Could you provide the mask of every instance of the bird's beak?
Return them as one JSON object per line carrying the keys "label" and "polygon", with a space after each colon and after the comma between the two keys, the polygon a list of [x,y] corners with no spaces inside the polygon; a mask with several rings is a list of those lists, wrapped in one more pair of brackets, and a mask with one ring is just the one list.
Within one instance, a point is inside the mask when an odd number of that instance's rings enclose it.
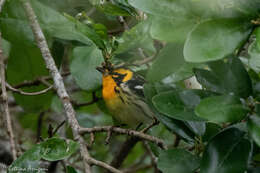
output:
{"label": "bird's beak", "polygon": [[103,74],[105,71],[106,70],[102,67],[96,67],[97,70]]}

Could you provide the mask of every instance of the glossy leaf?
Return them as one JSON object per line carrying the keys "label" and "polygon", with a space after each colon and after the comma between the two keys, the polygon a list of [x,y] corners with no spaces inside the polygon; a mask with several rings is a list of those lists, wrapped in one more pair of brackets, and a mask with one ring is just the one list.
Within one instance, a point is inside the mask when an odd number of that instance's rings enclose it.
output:
{"label": "glossy leaf", "polygon": [[251,135],[251,136],[258,146],[260,146],[260,117],[255,115],[251,115],[249,118],[248,122],[247,123],[248,128],[249,132]]}
{"label": "glossy leaf", "polygon": [[204,62],[218,60],[223,58],[235,52],[235,49],[239,47],[244,40],[248,37],[250,32],[250,28],[249,24],[244,22],[239,19],[217,19],[213,20],[209,20],[197,25],[191,33],[189,34],[184,47],[184,56],[186,61],[191,62]]}
{"label": "glossy leaf", "polygon": [[181,149],[169,149],[171,150],[162,151],[159,156],[158,161],[158,168],[164,173],[174,173],[172,172],[181,173],[191,173],[196,170],[199,166],[200,162],[200,158],[197,156],[193,155],[185,150]]}
{"label": "glossy leaf", "polygon": [[197,116],[204,118],[211,122],[217,123],[230,122],[236,122],[244,118],[247,114],[248,110],[244,108],[239,99],[240,98],[230,95],[225,95],[221,96],[215,96],[206,98],[201,101],[200,104],[196,107],[195,112]]}
{"label": "glossy leaf", "polygon": [[225,94],[234,94],[240,97],[246,98],[251,95],[252,95],[252,87],[251,80],[245,68],[239,58],[233,57],[234,58],[229,58],[227,62],[221,61],[216,61],[209,63],[209,65],[211,69],[211,71],[206,70],[202,69],[194,69],[195,74],[197,79],[203,87],[207,88],[209,90],[220,93]]}
{"label": "glossy leaf", "polygon": [[244,173],[247,168],[247,164],[250,156],[251,148],[251,144],[248,140],[244,138],[245,133],[235,128],[230,128],[221,132],[211,139],[206,148],[203,154],[200,171],[202,173]]}
{"label": "glossy leaf", "polygon": [[[34,147],[28,150],[22,155],[12,163],[8,169],[8,173],[16,173],[20,170],[18,169],[24,170],[29,173],[36,173],[40,172],[43,173],[45,169],[44,168],[40,168],[40,164],[39,160],[41,159],[40,150],[40,145],[35,145]],[[32,169],[29,169],[30,168]]]}
{"label": "glossy leaf", "polygon": [[148,104],[149,104],[150,108],[154,110],[153,111],[160,122],[166,126],[170,131],[175,133],[182,137],[183,138],[188,141],[193,141],[193,139],[194,135],[193,135],[191,130],[187,127],[183,121],[177,120],[166,116],[158,112],[154,107],[152,103],[152,98],[158,93],[156,90],[155,86],[150,84],[145,84],[144,87],[144,94]]}
{"label": "glossy leaf", "polygon": [[155,107],[158,111],[167,116],[175,119],[187,121],[204,121],[205,119],[199,117],[194,114],[193,109],[200,101],[200,95],[201,93],[203,99],[203,95],[207,95],[210,93],[203,93],[203,91],[194,90],[194,92],[185,91],[181,92],[171,91],[167,92],[163,92],[155,96],[154,96],[152,100]]}
{"label": "glossy leaf", "polygon": [[45,141],[40,144],[41,149],[40,153],[42,158],[46,160],[51,161],[61,160],[65,158],[66,158],[72,154],[78,149],[79,145],[75,142],[70,140],[66,140],[58,138],[51,138]]}
{"label": "glossy leaf", "polygon": [[179,44],[167,44],[160,52],[156,59],[153,63],[147,74],[147,78],[150,82],[154,82],[162,80],[162,79],[171,74],[176,72],[178,70],[183,66],[185,62],[183,56],[183,45]]}
{"label": "glossy leaf", "polygon": [[102,74],[96,70],[96,67],[101,65],[102,61],[103,63],[102,55],[101,51],[95,46],[94,45],[90,47],[77,47],[73,49],[73,59],[70,66],[71,73],[77,84],[83,89],[89,91],[97,89],[101,86]]}
{"label": "glossy leaf", "polygon": [[249,46],[248,52],[250,56],[249,62],[249,66],[254,70],[259,73],[260,71],[260,44],[257,44],[257,41],[253,41],[255,42],[251,43],[250,48]]}

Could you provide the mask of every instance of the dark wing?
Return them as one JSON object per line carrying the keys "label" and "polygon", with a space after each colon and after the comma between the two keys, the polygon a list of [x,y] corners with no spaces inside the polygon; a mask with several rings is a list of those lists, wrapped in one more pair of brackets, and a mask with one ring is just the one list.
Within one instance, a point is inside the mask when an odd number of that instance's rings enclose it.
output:
{"label": "dark wing", "polygon": [[144,90],[143,86],[144,88],[145,81],[142,77],[138,75],[134,75],[134,77],[130,80],[126,82],[127,85],[132,92],[142,98],[144,98],[144,93],[143,88]]}

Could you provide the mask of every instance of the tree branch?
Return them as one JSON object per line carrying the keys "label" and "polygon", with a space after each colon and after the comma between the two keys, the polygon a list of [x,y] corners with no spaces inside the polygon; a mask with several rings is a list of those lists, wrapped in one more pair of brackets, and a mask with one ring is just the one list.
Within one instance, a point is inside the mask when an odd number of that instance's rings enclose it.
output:
{"label": "tree branch", "polygon": [[0,0],[0,13],[2,10],[3,6],[5,2],[5,0]]}
{"label": "tree branch", "polygon": [[43,33],[37,20],[37,18],[33,10],[29,1],[23,1],[23,5],[35,38],[38,46],[42,54],[44,61],[45,59],[46,66],[50,73],[54,81],[54,87],[57,91],[57,93],[60,99],[61,100],[65,110],[67,118],[67,120],[72,130],[73,135],[76,141],[77,140],[80,144],[80,152],[83,159],[83,161],[85,169],[84,168],[85,173],[91,173],[91,169],[89,163],[90,159],[91,159],[82,137],[80,136],[78,131],[80,127],[76,119],[75,115],[75,111],[72,106],[69,96],[65,88],[62,77],[59,72],[56,66],[53,58],[48,47],[47,42]]}
{"label": "tree branch", "polygon": [[80,126],[76,118],[75,111],[70,101],[70,98],[65,88],[64,83],[62,77],[57,68],[55,64],[55,62],[52,56],[48,47],[47,42],[43,33],[37,20],[37,18],[33,10],[29,1],[23,1],[23,5],[30,24],[35,38],[38,46],[41,52],[46,65],[46,67],[49,71],[53,79],[54,83],[54,88],[56,89],[58,96],[62,102],[62,103],[64,107],[68,123],[71,127],[74,139],[79,142],[80,146],[80,152],[82,159],[83,157],[84,168],[84,172],[87,173],[91,173],[90,163],[91,164],[97,165],[116,173],[120,173],[122,172],[118,170],[103,162],[95,160],[95,159],[90,156],[84,140],[82,136],[79,133]]}
{"label": "tree branch", "polygon": [[137,131],[128,129],[125,129],[117,127],[105,126],[101,126],[103,127],[84,128],[80,128],[79,130],[80,134],[90,133],[103,132],[107,132],[111,131],[115,133],[121,134],[125,134],[130,136],[137,137],[143,140],[146,140],[152,142],[156,144],[161,148],[163,149],[167,149],[167,147],[165,143],[160,139],[154,136],[149,135],[142,132]]}
{"label": "tree branch", "polygon": [[52,85],[47,88],[37,92],[25,92],[21,90],[15,88],[11,86],[11,85],[6,82],[6,87],[10,90],[12,91],[23,95],[32,96],[44,94],[51,90],[53,87]]}
{"label": "tree branch", "polygon": [[[8,101],[8,97],[6,89],[5,72],[4,56],[1,42],[2,38],[1,37],[1,32],[0,34],[0,66],[1,80],[2,98],[2,103],[4,111],[4,115],[3,113],[4,118],[6,121],[7,131],[9,136],[11,149],[12,154],[14,161],[17,157],[17,152],[15,146],[15,142],[14,135],[12,127],[12,123],[9,110]],[[0,5],[0,9],[1,11],[1,7]]]}

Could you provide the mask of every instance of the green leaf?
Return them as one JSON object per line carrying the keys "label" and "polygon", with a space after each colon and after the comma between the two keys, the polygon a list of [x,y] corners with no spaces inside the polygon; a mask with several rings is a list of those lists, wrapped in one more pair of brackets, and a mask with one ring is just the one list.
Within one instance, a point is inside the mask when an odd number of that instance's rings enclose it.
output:
{"label": "green leaf", "polygon": [[258,73],[260,72],[260,44],[257,44],[257,41],[255,41],[252,43],[251,44],[248,49],[249,57],[250,55],[249,63],[249,67],[251,68]]}
{"label": "green leaf", "polygon": [[41,149],[40,153],[42,158],[49,161],[53,161],[60,160],[64,159],[68,157],[72,154],[77,150],[79,146],[78,143],[75,142],[71,140],[66,140],[58,138],[50,138],[40,144]]}
{"label": "green leaf", "polygon": [[242,18],[254,18],[259,14],[260,4],[258,0],[250,0],[246,1],[242,0],[231,0],[227,1],[217,0],[197,0],[193,2],[198,4],[201,11],[200,12],[209,17],[214,18],[233,18],[237,17]]}
{"label": "green leaf", "polygon": [[206,98],[202,100],[201,100],[200,104],[196,107],[195,112],[197,116],[204,118],[211,122],[217,123],[230,122],[236,122],[244,118],[249,110],[245,109],[241,103],[239,98],[235,96],[229,95],[224,95],[222,96],[215,96]]}
{"label": "green leaf", "polygon": [[194,136],[189,128],[187,128],[187,127],[183,121],[178,120],[165,116],[157,111],[156,110],[152,103],[152,99],[157,93],[158,95],[158,91],[156,91],[156,87],[153,85],[149,84],[145,84],[144,87],[144,94],[148,104],[155,114],[157,119],[163,124],[167,127],[168,130],[172,132],[177,134],[187,141],[193,141],[193,138]]}
{"label": "green leaf", "polygon": [[243,173],[246,171],[248,162],[250,157],[251,148],[251,144],[248,140],[244,138],[245,133],[235,128],[230,128],[218,134],[210,141],[206,147],[205,151],[204,151],[201,163],[201,173]]}
{"label": "green leaf", "polygon": [[98,89],[101,85],[102,77],[101,73],[96,70],[96,67],[100,65],[103,60],[101,51],[94,45],[90,47],[77,47],[73,49],[73,57],[74,57],[71,63],[70,68],[72,76],[75,80],[78,85],[83,89],[89,91]]}
{"label": "green leaf", "polygon": [[183,50],[183,45],[179,44],[167,44],[160,52],[156,59],[153,63],[147,74],[147,80],[151,81],[149,82],[154,82],[162,80],[162,79],[171,74],[174,73],[182,67],[182,65],[184,65]]}
{"label": "green leaf", "polygon": [[211,71],[199,69],[194,69],[195,74],[197,79],[203,87],[204,87],[214,92],[216,92],[224,94],[234,94],[240,97],[245,98],[249,97],[252,93],[252,87],[251,80],[245,68],[239,58],[233,57],[234,58],[229,58],[228,61],[216,61],[209,63],[209,65],[211,69]]}
{"label": "green leaf", "polygon": [[138,9],[139,9],[147,13],[152,14],[156,16],[166,17],[171,18],[176,15],[181,16],[187,15],[189,12],[184,5],[187,1],[183,1],[175,0],[176,1],[168,0],[159,0],[161,1],[153,0],[128,0],[129,4],[133,6]]}
{"label": "green leaf", "polygon": [[152,19],[151,34],[152,38],[163,41],[170,42],[179,42],[183,43],[186,39],[188,34],[200,21],[199,19],[194,16],[184,16],[178,15],[178,16],[171,18],[162,17],[154,16],[149,16],[153,18]]}
{"label": "green leaf", "polygon": [[[7,73],[7,79],[8,83],[14,86],[21,83],[25,81],[32,81],[39,77],[48,75],[48,72],[45,66],[45,63],[41,55],[40,50],[36,47],[27,46],[24,44],[13,44],[11,50],[8,60]],[[53,92],[49,91],[49,92],[39,95],[31,96],[27,96],[14,93],[15,101],[20,105],[27,111],[34,112],[39,112],[45,110],[47,110],[50,106]],[[33,92],[40,91],[47,88],[47,87],[41,84],[33,86],[20,88],[24,91],[29,92]]]}
{"label": "green leaf", "polygon": [[2,38],[1,41],[1,43],[3,51],[4,57],[6,57],[6,59],[9,55],[11,47],[11,44],[6,40]]}
{"label": "green leaf", "polygon": [[[75,40],[90,46],[93,42],[100,48],[104,49],[104,44],[102,40],[94,30],[86,25],[81,23],[74,18],[68,15],[65,18],[62,14],[47,6],[38,1],[31,0],[31,4],[37,16],[37,18],[47,38],[52,37],[58,38],[66,40]],[[3,35],[7,40],[11,40],[16,41],[15,38],[21,42],[24,40],[31,42],[34,42],[34,38],[30,27],[25,16],[24,11],[22,7],[21,2],[17,0],[9,1],[6,6],[5,11],[7,15],[0,18],[0,24],[3,29]]]}
{"label": "green leaf", "polygon": [[218,60],[223,58],[235,52],[236,48],[238,48],[249,35],[251,29],[249,24],[245,22],[241,21],[241,19],[215,19],[209,20],[204,22],[196,26],[193,31],[191,31],[185,43],[184,50],[184,56],[186,61],[191,62],[204,62]]}
{"label": "green leaf", "polygon": [[77,172],[73,167],[69,166],[67,166],[66,169],[66,173],[77,173]]}
{"label": "green leaf", "polygon": [[[16,173],[22,170],[24,170],[28,173],[38,173],[38,169],[39,170],[42,170],[40,171],[39,172],[43,172],[44,168],[40,168],[40,162],[39,162],[41,158],[40,151],[40,145],[36,145],[29,150],[28,150],[11,164],[8,169],[8,173]],[[29,169],[30,168],[32,169]]]}
{"label": "green leaf", "polygon": [[189,122],[185,122],[186,126],[193,132],[198,136],[203,136],[206,130],[206,123],[204,122],[189,121],[187,121]]}
{"label": "green leaf", "polygon": [[203,136],[203,141],[207,141],[211,140],[211,138],[215,136],[217,133],[221,131],[221,126],[217,125],[219,124],[211,123],[206,123],[206,130]]}
{"label": "green leaf", "polygon": [[175,83],[182,80],[186,79],[194,75],[193,70],[195,67],[200,68],[198,67],[203,67],[203,65],[201,64],[189,63],[185,62],[182,66],[177,69],[176,71],[165,78],[164,77],[163,82],[168,84],[171,83]]}
{"label": "green leaf", "polygon": [[158,111],[167,116],[176,119],[186,121],[203,121],[206,120],[195,115],[193,111],[194,107],[199,103],[201,98],[205,97],[205,95],[210,95],[209,93],[198,90],[186,91],[181,92],[171,91],[159,93],[158,95],[154,96],[152,100],[155,107]]}
{"label": "green leaf", "polygon": [[122,8],[121,8],[117,5],[109,3],[106,3],[97,7],[100,7],[97,9],[100,9],[105,13],[116,16],[131,16],[131,14],[127,11]]}
{"label": "green leaf", "polygon": [[88,45],[92,44],[91,40],[89,39],[87,35],[85,35],[77,30],[75,23],[71,21],[62,15],[58,12],[44,5],[38,1],[36,1],[32,0],[31,2],[32,6],[43,29],[50,35],[61,39],[70,40],[75,40],[79,41]]}
{"label": "green leaf", "polygon": [[200,162],[200,158],[197,156],[193,155],[185,150],[181,149],[169,149],[171,150],[161,151],[161,152],[158,159],[158,168],[164,173],[172,173],[174,172],[179,173],[191,173],[196,170],[199,166]]}
{"label": "green leaf", "polygon": [[151,54],[155,52],[155,50],[153,46],[153,41],[149,33],[151,24],[150,20],[146,20],[137,24],[136,26],[132,27],[129,31],[125,31],[122,36],[119,40],[119,45],[115,53],[116,54],[120,54],[126,52],[130,52],[128,51],[134,50],[138,48],[143,48],[146,53]]}
{"label": "green leaf", "polygon": [[258,146],[260,146],[260,117],[255,115],[251,115],[248,120],[247,125],[249,132],[251,136]]}

